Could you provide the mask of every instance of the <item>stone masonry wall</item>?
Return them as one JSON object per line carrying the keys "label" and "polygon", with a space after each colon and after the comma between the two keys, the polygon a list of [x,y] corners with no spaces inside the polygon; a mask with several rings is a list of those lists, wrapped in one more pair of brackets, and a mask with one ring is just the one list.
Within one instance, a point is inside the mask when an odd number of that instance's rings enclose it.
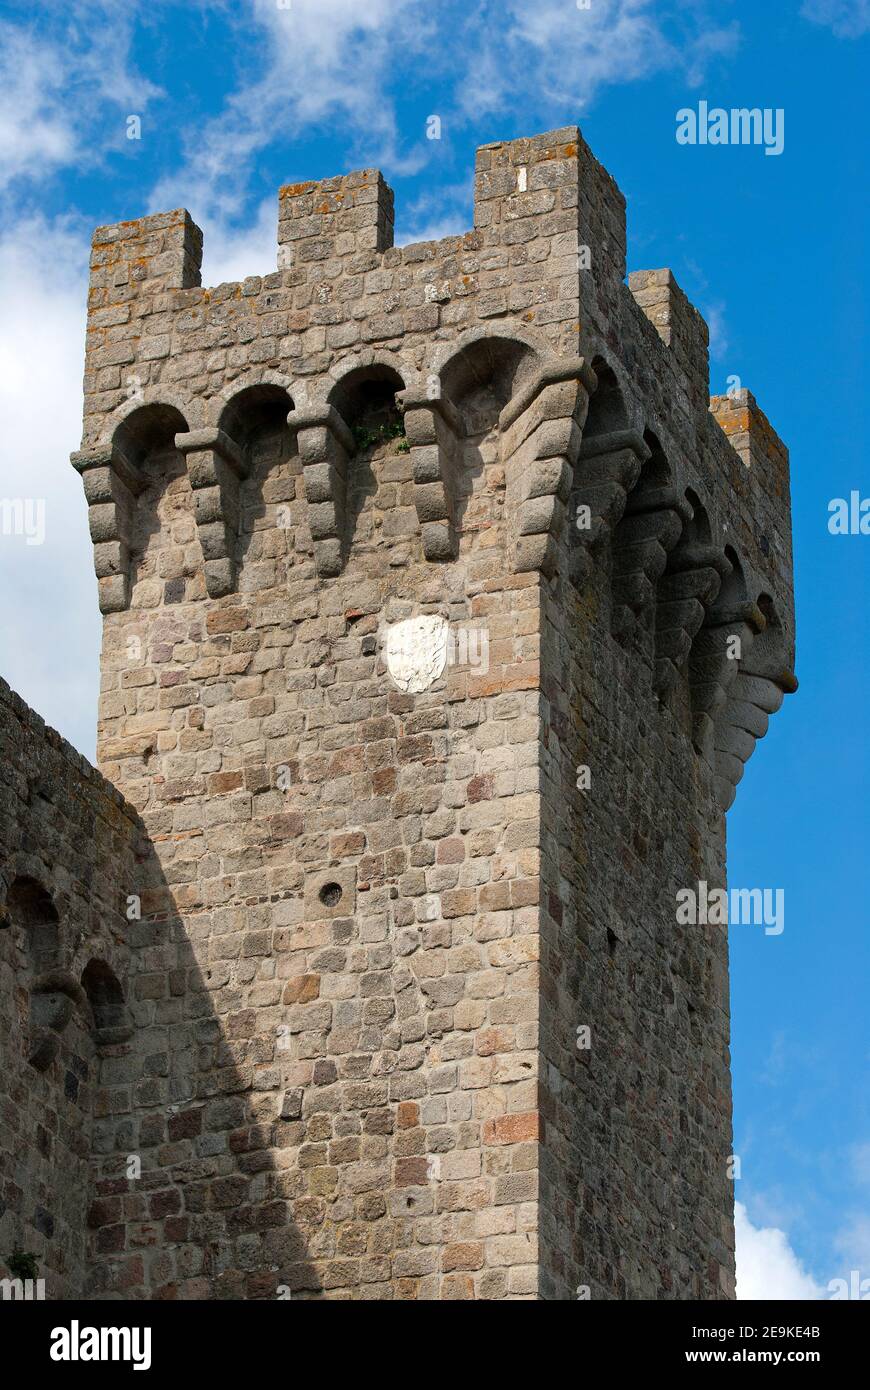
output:
{"label": "stone masonry wall", "polygon": [[[92,502],[106,622],[99,752],[102,768],[138,806],[157,846],[173,901],[157,931],[165,969],[140,982],[155,1011],[172,1009],[169,1072],[140,1111],[139,1147],[179,1194],[162,1235],[164,1291],[269,1294],[284,1283],[297,1295],[397,1297],[533,1296],[537,1288],[536,1246],[537,590],[533,574],[507,575],[497,415],[528,368],[512,347],[493,366],[459,363],[453,390],[462,419],[456,562],[432,572],[421,551],[418,460],[387,445],[356,459],[344,501],[353,533],[342,574],[325,579],[303,478],[313,431],[286,430],[277,403],[321,419],[334,384],[363,369],[393,369],[406,396],[425,396],[432,336],[439,323],[479,321],[532,304],[555,345],[576,313],[577,283],[559,237],[570,226],[575,153],[537,141],[527,147],[557,187],[518,198],[516,210],[554,219],[518,286],[505,271],[511,254],[526,262],[519,216],[498,231],[510,250],[485,251],[485,232],[445,242],[436,267],[427,248],[383,249],[389,199],[379,178],[364,175],[281,191],[280,239],[294,269],[213,292],[162,290],[167,248],[197,241],[183,214],[96,234],[85,436],[97,449],[78,458]],[[203,515],[191,470],[158,419],[136,431],[143,403],[171,411],[175,434],[223,427],[245,454],[231,531],[222,541],[234,592],[209,596],[227,577],[203,567]],[[425,695],[404,696],[385,679],[379,634],[386,622],[425,610],[487,637],[488,671],[453,666]],[[106,409],[121,399],[123,460],[103,482]],[[499,221],[503,179],[481,154],[481,222]],[[166,1148],[165,1107],[193,1097],[189,1133]],[[212,1048],[198,1046],[202,1016],[214,1013],[222,1035]],[[179,952],[190,959],[185,993],[171,999]],[[134,1224],[116,1258],[119,1271],[143,1232]],[[143,384],[141,401],[126,402],[124,374]],[[401,355],[379,350],[398,330],[405,335]],[[334,398],[352,424],[353,390]],[[321,906],[320,889],[342,890],[336,905]]]}
{"label": "stone masonry wall", "polygon": [[[542,1294],[548,1298],[733,1298],[733,1189],[728,1179],[731,1138],[727,932],[720,927],[675,925],[676,891],[690,884],[725,884],[725,826],[710,775],[674,709],[661,703],[653,686],[649,631],[625,650],[611,635],[611,574],[605,565],[594,570],[582,592],[564,582],[547,599],[541,652],[545,681],[541,953],[541,1107],[546,1138],[541,1184]],[[580,768],[589,768],[588,786],[577,788]]]}
{"label": "stone masonry wall", "polygon": [[[361,468],[369,475],[346,574],[324,586],[313,571],[297,485],[303,470],[282,429],[263,433],[253,452],[267,497],[246,510],[238,592],[205,611],[196,601],[147,606],[157,572],[172,584],[194,529],[184,477],[170,470],[128,612],[107,619],[100,744],[103,768],[136,801],[157,847],[179,921],[155,924],[160,964],[133,986],[142,1009],[171,1017],[169,1069],[140,1108],[134,1145],[177,1195],[160,1241],[166,1282],[186,1297],[217,1289],[246,1297],[287,1285],[296,1296],[443,1297],[528,1295],[535,1292],[537,797],[537,589],[532,576],[507,577],[492,527],[503,486],[499,467],[485,464],[475,482],[460,563],[432,579],[420,555],[409,456],[388,445],[369,450]],[[379,626],[418,611],[420,595],[458,631],[487,629],[489,670],[452,665],[430,690],[414,696],[391,689],[383,671]],[[174,1144],[166,1110],[185,1101],[186,1125]],[[117,1261],[143,1236],[133,1224]],[[141,633],[141,666],[127,654]],[[279,506],[289,507],[288,526],[274,524]],[[212,1252],[201,1274],[197,1250]]]}
{"label": "stone masonry wall", "polygon": [[10,1276],[9,1259],[16,1249],[33,1256],[48,1299],[80,1294],[88,1282],[86,1253],[94,1127],[103,1102],[99,1087],[100,1054],[120,1056],[129,1048],[124,1017],[108,1016],[107,969],[124,992],[129,956],[121,881],[132,878],[139,834],[134,815],[114,789],[0,681],[0,920],[0,1277]]}

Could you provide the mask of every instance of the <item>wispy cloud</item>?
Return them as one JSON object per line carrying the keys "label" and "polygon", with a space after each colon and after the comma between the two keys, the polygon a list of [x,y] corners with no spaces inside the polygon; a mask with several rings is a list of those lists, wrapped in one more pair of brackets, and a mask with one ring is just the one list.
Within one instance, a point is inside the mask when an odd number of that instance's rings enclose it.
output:
{"label": "wispy cloud", "polygon": [[817,24],[830,27],[836,36],[844,38],[859,38],[870,31],[870,0],[804,0],[801,13],[805,19]]}
{"label": "wispy cloud", "polygon": [[61,167],[98,160],[106,139],[94,141],[95,126],[102,120],[107,106],[117,110],[117,143],[124,137],[123,114],[140,114],[160,90],[129,67],[129,24],[114,17],[106,4],[71,5],[64,23],[49,40],[34,27],[0,21],[0,190],[17,180],[37,183]]}
{"label": "wispy cloud", "polygon": [[287,8],[278,8],[274,0],[254,0],[253,17],[260,30],[255,80],[242,72],[221,113],[203,126],[187,131],[185,166],[159,182],[150,201],[155,210],[184,202],[202,216],[231,220],[243,209],[248,176],[256,153],[280,137],[290,139],[333,121],[346,132],[349,148],[406,173],[420,167],[425,157],[422,147],[402,150],[393,102],[386,96],[391,70],[413,55],[425,63],[425,43],[434,23],[431,7],[416,0],[327,0],[296,0]]}
{"label": "wispy cloud", "polygon": [[730,344],[726,319],[726,307],[723,301],[719,300],[707,303],[702,306],[701,311],[708,325],[710,354],[713,359],[721,360],[728,351]]}
{"label": "wispy cloud", "polygon": [[0,187],[25,173],[35,177],[39,169],[49,170],[69,161],[73,155],[75,144],[70,118],[63,108],[60,95],[65,87],[66,71],[62,55],[50,45],[35,46],[26,33],[9,24],[0,26],[0,175]]}
{"label": "wispy cloud", "polygon": [[461,81],[460,106],[469,115],[506,109],[519,98],[524,106],[545,113],[569,105],[581,115],[604,86],[640,80],[666,69],[682,71],[690,83],[701,81],[712,59],[733,53],[739,43],[739,25],[720,24],[704,0],[690,6],[642,0],[597,0],[586,10],[560,0],[509,0],[505,3],[476,5],[466,21],[463,49],[467,56]]}
{"label": "wispy cloud", "polygon": [[277,270],[277,231],[278,205],[276,197],[269,197],[261,202],[252,221],[237,227],[226,224],[220,217],[201,219],[204,250],[202,272],[202,284],[214,286],[220,283],[240,281],[249,275],[265,275]]}
{"label": "wispy cloud", "polygon": [[839,1277],[848,1279],[852,1269],[857,1270],[862,1279],[870,1280],[870,1211],[868,1207],[867,1196],[870,1189],[870,1141],[852,1145],[848,1152],[849,1169],[857,1190],[856,1201],[860,1203],[851,1212],[834,1237],[834,1248],[845,1264],[845,1269],[838,1271]]}
{"label": "wispy cloud", "polygon": [[845,1268],[838,1272],[837,1277],[847,1277],[851,1269],[857,1269],[862,1277],[870,1280],[870,1215],[859,1212],[853,1212],[834,1237],[834,1248],[844,1261]]}
{"label": "wispy cloud", "polygon": [[397,210],[399,219],[396,230],[396,245],[402,245],[420,241],[437,240],[450,236],[460,235],[471,227],[473,212],[473,179],[470,175],[466,180],[453,184],[434,187],[426,191],[410,204]]}

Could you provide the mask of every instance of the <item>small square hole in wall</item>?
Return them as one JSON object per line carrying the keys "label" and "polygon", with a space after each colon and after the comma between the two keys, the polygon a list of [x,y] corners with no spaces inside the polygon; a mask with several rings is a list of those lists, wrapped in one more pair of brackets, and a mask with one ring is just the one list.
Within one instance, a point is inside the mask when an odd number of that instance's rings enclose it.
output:
{"label": "small square hole in wall", "polygon": [[305,914],[308,921],[349,916],[355,912],[356,902],[356,869],[351,867],[329,869],[310,874],[307,878],[305,889]]}

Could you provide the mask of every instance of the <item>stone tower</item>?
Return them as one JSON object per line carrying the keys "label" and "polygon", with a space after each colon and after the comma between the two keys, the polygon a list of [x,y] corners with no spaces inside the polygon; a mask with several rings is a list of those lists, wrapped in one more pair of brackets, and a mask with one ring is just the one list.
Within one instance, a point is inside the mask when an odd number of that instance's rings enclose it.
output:
{"label": "stone tower", "polygon": [[[207,290],[200,287],[201,233],[183,210],[98,229],[91,263],[83,444],[72,460],[84,479],[104,626],[98,756],[101,778],[7,693],[1,729],[18,775],[16,822],[4,808],[6,921],[0,979],[17,1000],[18,1024],[1,1039],[15,1064],[8,1094],[33,1097],[6,1167],[7,1243],[30,1240],[58,1292],[141,1298],[519,1299],[732,1297],[734,1284],[727,930],[679,924],[679,890],[725,885],[725,815],[748,757],[794,679],[788,454],[748,391],[709,400],[707,328],[666,269],[625,275],[625,204],[573,127],[478,150],[473,230],[458,238],[394,248],[392,191],[371,169],[279,190],[278,272]],[[52,1162],[37,1130],[51,1112]]]}

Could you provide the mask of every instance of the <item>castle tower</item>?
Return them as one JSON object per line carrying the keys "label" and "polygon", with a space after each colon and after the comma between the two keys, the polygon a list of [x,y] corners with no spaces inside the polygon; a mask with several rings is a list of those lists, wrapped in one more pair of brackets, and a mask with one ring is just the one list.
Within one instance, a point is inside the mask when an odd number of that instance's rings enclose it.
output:
{"label": "castle tower", "polygon": [[749,393],[709,400],[706,326],[665,269],[625,275],[625,204],[617,188],[572,127],[478,150],[473,231],[440,241],[394,248],[392,193],[375,170],[280,189],[277,272],[206,290],[199,286],[201,234],[183,210],[98,229],[91,264],[83,445],[72,458],[84,481],[104,624],[98,766],[139,818],[137,856],[117,857],[118,970],[129,1029],[96,1040],[89,1245],[78,1288],[91,1296],[391,1299],[731,1298],[734,1286],[727,930],[677,920],[679,891],[725,886],[725,814],[753,746],[794,681],[788,455]]}

